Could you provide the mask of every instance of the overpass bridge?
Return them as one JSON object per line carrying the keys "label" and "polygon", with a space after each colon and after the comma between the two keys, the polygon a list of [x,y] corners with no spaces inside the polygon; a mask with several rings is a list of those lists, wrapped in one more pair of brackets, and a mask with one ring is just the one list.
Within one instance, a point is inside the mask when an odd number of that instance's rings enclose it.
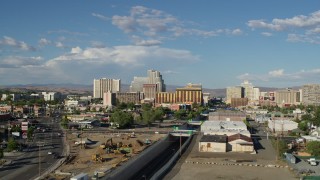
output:
{"label": "overpass bridge", "polygon": [[192,134],[197,134],[197,131],[195,130],[175,130],[168,133],[172,136],[179,137],[188,137],[194,135]]}

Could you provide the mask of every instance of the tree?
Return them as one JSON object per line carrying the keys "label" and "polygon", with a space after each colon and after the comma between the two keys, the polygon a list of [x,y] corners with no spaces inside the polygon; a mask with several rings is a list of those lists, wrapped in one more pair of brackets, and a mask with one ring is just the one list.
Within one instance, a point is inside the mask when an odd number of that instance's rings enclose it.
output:
{"label": "tree", "polygon": [[13,97],[12,95],[8,94],[7,95],[5,99],[5,101],[10,102],[12,101]]}
{"label": "tree", "polygon": [[149,128],[150,126],[155,120],[155,114],[153,110],[146,110],[148,111],[143,111],[142,114],[142,119],[143,123],[147,124]]}
{"label": "tree", "polygon": [[65,115],[63,119],[61,121],[61,126],[66,129],[68,128],[68,123],[69,121],[66,115]]}
{"label": "tree", "polygon": [[280,157],[284,154],[283,153],[287,152],[288,148],[287,143],[283,140],[279,140],[279,139],[276,141],[277,145],[276,144],[278,152],[276,153],[278,153],[278,157]]}
{"label": "tree", "polygon": [[131,102],[130,101],[127,105],[127,108],[132,110],[135,109],[135,104]]}
{"label": "tree", "polygon": [[301,121],[304,121],[309,122],[313,119],[312,118],[311,114],[305,114],[301,116]]}
{"label": "tree", "polygon": [[174,117],[177,119],[183,119],[186,114],[186,110],[182,109],[179,110],[174,112]]}
{"label": "tree", "polygon": [[133,123],[133,117],[131,113],[121,111],[117,110],[119,111],[115,111],[110,118],[110,121],[115,123],[115,124],[119,125],[118,128],[123,128],[130,127]]}
{"label": "tree", "polygon": [[3,149],[0,149],[0,159],[4,157]]}
{"label": "tree", "polygon": [[11,132],[21,132],[21,127],[19,126],[15,126],[11,127]]}
{"label": "tree", "polygon": [[313,125],[318,126],[320,126],[320,107],[316,107],[314,111],[314,115],[312,119],[312,121]]}
{"label": "tree", "polygon": [[159,124],[158,124],[160,128],[160,124],[163,120],[163,118],[165,114],[164,108],[160,107],[159,107],[155,109],[154,112],[155,117],[154,118],[159,121]]}
{"label": "tree", "polygon": [[308,129],[308,122],[306,121],[301,121],[300,123],[299,121],[298,128],[303,131],[307,131]]}
{"label": "tree", "polygon": [[312,142],[308,142],[306,148],[308,153],[309,152],[311,155],[316,156],[320,156],[320,142],[318,141],[310,141]]}
{"label": "tree", "polygon": [[152,104],[150,103],[144,103],[146,104],[142,104],[142,109],[143,111],[147,111],[152,109]]}
{"label": "tree", "polygon": [[125,109],[127,109],[127,104],[123,102],[119,103],[119,105],[117,107],[122,110]]}
{"label": "tree", "polygon": [[8,141],[8,148],[7,146],[8,150],[8,151],[12,151],[17,149],[18,147],[18,143],[14,140],[16,139],[10,138]]}
{"label": "tree", "polygon": [[28,128],[27,133],[27,138],[30,139],[31,139],[32,136],[34,132],[34,127],[32,126]]}
{"label": "tree", "polygon": [[190,111],[187,116],[188,121],[189,120],[192,119],[196,117],[196,112],[192,111]]}

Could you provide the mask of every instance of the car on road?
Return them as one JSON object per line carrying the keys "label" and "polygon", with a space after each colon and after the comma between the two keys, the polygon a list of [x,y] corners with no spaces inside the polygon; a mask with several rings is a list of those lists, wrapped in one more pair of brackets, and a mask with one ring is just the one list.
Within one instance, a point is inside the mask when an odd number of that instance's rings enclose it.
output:
{"label": "car on road", "polygon": [[51,155],[53,153],[50,151],[48,151],[48,155]]}

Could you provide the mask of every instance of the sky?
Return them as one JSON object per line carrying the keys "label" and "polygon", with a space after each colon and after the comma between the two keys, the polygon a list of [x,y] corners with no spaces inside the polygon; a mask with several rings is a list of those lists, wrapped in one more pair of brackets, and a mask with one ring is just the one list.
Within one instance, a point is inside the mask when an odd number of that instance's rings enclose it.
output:
{"label": "sky", "polygon": [[1,0],[0,5],[0,85],[29,84],[84,84],[89,85],[93,83],[93,79],[108,78],[121,79],[122,84],[130,84],[134,76],[146,76],[148,68],[160,71],[163,77],[165,84],[182,86],[188,83],[202,84],[204,88],[221,88],[240,85],[244,80],[248,80],[258,87],[274,87],[283,88],[313,83],[320,83],[320,1],[316,0],[303,1],[299,0],[222,0],[183,0],[98,0],[94,1],[84,0],[57,0],[53,1],[33,0],[28,1],[10,0]]}

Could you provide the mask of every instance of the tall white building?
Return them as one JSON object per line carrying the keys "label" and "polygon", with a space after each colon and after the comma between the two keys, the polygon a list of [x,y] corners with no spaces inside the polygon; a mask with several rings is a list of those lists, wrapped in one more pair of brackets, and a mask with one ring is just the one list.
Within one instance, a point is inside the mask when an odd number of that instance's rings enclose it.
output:
{"label": "tall white building", "polygon": [[119,79],[112,79],[103,78],[99,79],[94,79],[93,84],[93,97],[96,98],[103,98],[103,95],[104,93],[109,91],[113,93],[120,92],[121,80]]}
{"label": "tall white building", "polygon": [[166,88],[164,82],[164,81],[162,78],[162,76],[159,71],[153,70],[148,70],[147,73],[147,77],[134,77],[134,79],[131,83],[130,88],[130,92],[143,92],[143,85],[146,84],[156,84],[157,86],[157,92],[165,92]]}
{"label": "tall white building", "polygon": [[147,77],[136,77],[136,75],[131,83],[130,88],[130,92],[143,92],[143,84],[148,84],[149,80],[148,82],[149,78]]}
{"label": "tall white building", "polygon": [[244,96],[244,88],[240,86],[235,86],[233,87],[227,87],[226,92],[227,90],[226,94],[227,98],[226,102],[227,104],[231,104],[231,99],[234,98],[243,98]]}
{"label": "tall white building", "polygon": [[45,101],[52,101],[57,100],[61,98],[61,93],[57,92],[44,92],[40,93],[42,94]]}
{"label": "tall white building", "polygon": [[260,93],[260,89],[256,87],[254,87],[253,90],[253,100],[257,101],[258,99],[259,101]]}
{"label": "tall white building", "polygon": [[162,78],[162,76],[159,71],[152,70],[148,70],[147,72],[148,78],[148,84],[157,84],[158,90],[158,92],[165,92],[166,90],[165,86],[164,81]]}
{"label": "tall white building", "polygon": [[242,83],[241,84],[241,85],[244,89],[245,93],[244,91],[245,94],[244,97],[248,98],[250,100],[254,100],[254,86],[247,80],[246,80]]}

